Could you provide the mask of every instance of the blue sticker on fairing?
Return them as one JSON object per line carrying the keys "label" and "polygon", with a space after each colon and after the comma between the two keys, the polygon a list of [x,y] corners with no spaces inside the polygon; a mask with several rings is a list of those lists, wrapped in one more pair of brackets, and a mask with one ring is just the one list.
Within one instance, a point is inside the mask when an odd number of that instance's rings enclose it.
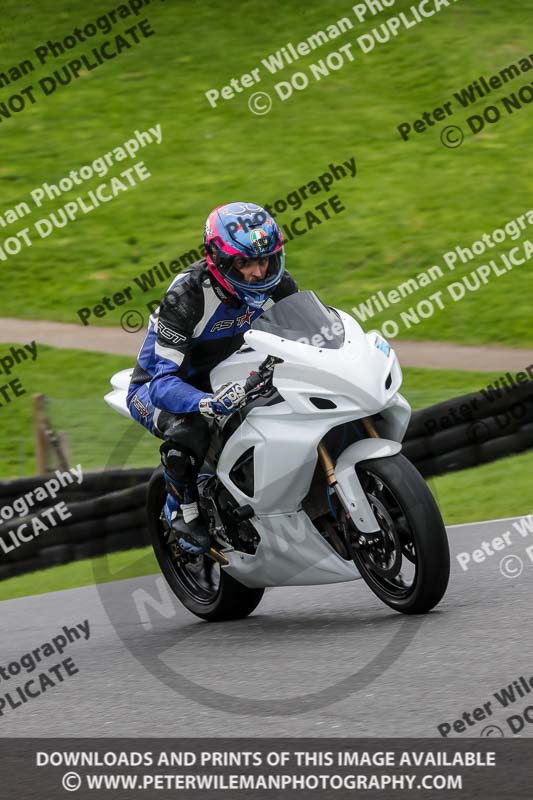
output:
{"label": "blue sticker on fairing", "polygon": [[383,340],[379,339],[376,339],[375,342],[376,347],[380,350],[388,357],[390,353],[391,349],[391,347],[388,343]]}

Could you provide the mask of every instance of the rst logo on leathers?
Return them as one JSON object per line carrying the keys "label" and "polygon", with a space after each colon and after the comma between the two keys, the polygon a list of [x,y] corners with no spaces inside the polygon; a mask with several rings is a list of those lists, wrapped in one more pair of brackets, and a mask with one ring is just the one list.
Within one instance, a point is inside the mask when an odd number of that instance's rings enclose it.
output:
{"label": "rst logo on leathers", "polygon": [[139,412],[144,418],[148,417],[149,413],[150,413],[148,407],[144,404],[142,402],[139,398],[137,394],[135,394],[132,399],[132,403]]}
{"label": "rst logo on leathers", "polygon": [[158,332],[162,338],[166,339],[176,344],[186,341],[186,336],[177,332],[166,326],[159,319],[158,326]]}

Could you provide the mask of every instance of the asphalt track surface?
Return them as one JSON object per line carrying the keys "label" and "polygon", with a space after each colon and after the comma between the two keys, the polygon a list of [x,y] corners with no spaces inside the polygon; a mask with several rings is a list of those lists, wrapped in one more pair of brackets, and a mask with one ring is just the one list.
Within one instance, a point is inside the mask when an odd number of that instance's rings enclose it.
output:
{"label": "asphalt track surface", "polygon": [[[512,526],[513,519],[450,527],[452,574],[448,591],[438,608],[424,617],[404,617],[380,603],[362,581],[326,586],[269,589],[252,617],[238,622],[208,624],[196,619],[181,606],[168,603],[158,575],[15,600],[2,602],[2,666],[56,635],[61,627],[90,619],[91,639],[70,644],[62,657],[72,656],[80,672],[16,709],[5,709],[0,721],[1,736],[373,736],[438,736],[437,725],[454,720],[491,700],[494,714],[467,727],[462,736],[492,735],[491,725],[498,725],[508,738],[512,734],[505,718],[533,704],[533,691],[505,710],[492,695],[521,676],[533,676],[533,533],[523,538]],[[510,529],[512,545],[463,571],[455,558],[459,552],[473,551]],[[163,603],[158,612],[139,602],[143,590]],[[501,558],[515,557],[507,562],[509,577],[500,571]],[[20,679],[0,682],[2,694]],[[520,735],[533,736],[533,724],[527,724]],[[60,660],[52,655],[47,667]]]}

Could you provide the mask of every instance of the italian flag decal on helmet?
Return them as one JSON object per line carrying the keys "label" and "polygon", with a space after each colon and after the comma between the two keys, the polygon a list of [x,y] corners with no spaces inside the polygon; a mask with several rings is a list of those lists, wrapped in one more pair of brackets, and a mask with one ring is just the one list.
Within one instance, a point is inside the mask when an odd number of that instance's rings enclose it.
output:
{"label": "italian flag decal on helmet", "polygon": [[253,247],[256,252],[260,253],[268,249],[269,241],[269,236],[260,228],[251,231],[250,236],[250,240]]}

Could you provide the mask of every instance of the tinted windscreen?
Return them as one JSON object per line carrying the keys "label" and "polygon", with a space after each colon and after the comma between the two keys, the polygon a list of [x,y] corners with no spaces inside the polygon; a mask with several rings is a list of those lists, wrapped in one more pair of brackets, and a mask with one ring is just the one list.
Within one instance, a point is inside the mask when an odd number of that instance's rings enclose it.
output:
{"label": "tinted windscreen", "polygon": [[252,324],[252,328],[276,335],[289,340],[298,341],[321,348],[339,349],[344,343],[344,328],[339,316],[335,311],[324,305],[313,291],[302,291],[287,297],[274,304],[271,308],[266,311]]}

